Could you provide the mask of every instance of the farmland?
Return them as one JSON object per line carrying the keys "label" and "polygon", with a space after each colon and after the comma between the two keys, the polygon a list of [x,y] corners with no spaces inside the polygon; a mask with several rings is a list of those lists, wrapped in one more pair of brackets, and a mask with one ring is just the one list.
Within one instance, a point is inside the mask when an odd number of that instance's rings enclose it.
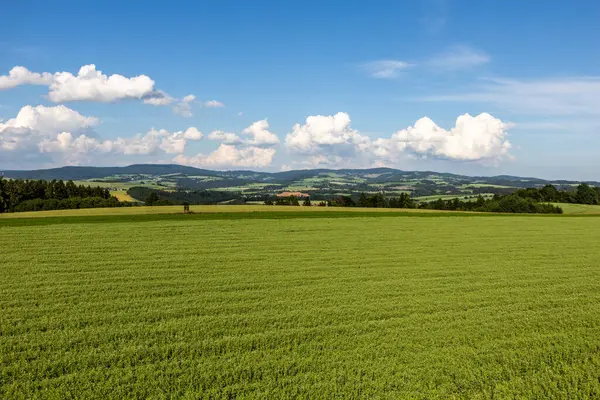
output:
{"label": "farmland", "polygon": [[[552,184],[559,188],[574,189],[579,182],[567,181],[551,181],[540,179],[509,176],[475,177],[428,171],[404,171],[388,168],[376,168],[364,170],[350,169],[333,170],[329,169],[298,170],[273,173],[250,171],[215,171],[175,165],[146,165],[142,164],[123,167],[68,167],[45,170],[29,171],[0,171],[7,178],[58,180],[74,180],[76,184],[106,187],[123,197],[128,191],[132,194],[132,189],[141,187],[170,192],[177,190],[189,191],[196,190],[220,191],[227,194],[229,199],[244,198],[249,201],[265,200],[265,198],[287,191],[300,191],[309,194],[313,200],[324,200],[339,196],[357,195],[362,192],[367,193],[383,193],[387,197],[393,197],[407,192],[411,197],[424,201],[455,198],[476,197],[480,194],[488,197],[494,194],[507,194],[523,188],[540,188],[547,184]],[[143,201],[146,199],[133,196],[133,200]],[[588,182],[594,186],[599,186],[599,182]]]}
{"label": "farmland", "polygon": [[197,208],[194,215],[163,214],[177,209],[146,207],[124,209],[51,211],[38,218],[0,218],[2,249],[0,265],[0,398],[498,398],[597,398],[600,394],[600,249],[596,244],[600,231],[598,216],[511,216],[429,212],[399,212],[310,208],[212,206]]}

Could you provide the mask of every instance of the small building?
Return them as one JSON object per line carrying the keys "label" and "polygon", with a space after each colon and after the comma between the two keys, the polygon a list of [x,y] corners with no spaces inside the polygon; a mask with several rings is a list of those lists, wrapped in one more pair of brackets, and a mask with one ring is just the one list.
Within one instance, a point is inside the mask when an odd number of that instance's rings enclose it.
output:
{"label": "small building", "polygon": [[291,192],[287,191],[277,194],[276,196],[280,198],[285,198],[289,197],[294,196],[297,198],[305,198],[309,197],[309,195],[305,193],[299,192]]}

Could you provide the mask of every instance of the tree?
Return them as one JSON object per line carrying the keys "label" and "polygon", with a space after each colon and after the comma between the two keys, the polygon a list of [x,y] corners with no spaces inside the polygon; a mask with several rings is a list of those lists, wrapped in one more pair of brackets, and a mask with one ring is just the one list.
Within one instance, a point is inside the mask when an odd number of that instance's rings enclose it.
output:
{"label": "tree", "polygon": [[273,201],[269,199],[270,200],[266,200],[264,203],[264,205],[273,205]]}
{"label": "tree", "polygon": [[2,176],[0,176],[0,213],[2,213],[6,211],[8,203],[7,200],[8,196],[6,192],[5,191],[5,186],[4,182],[5,182]]}
{"label": "tree", "polygon": [[559,195],[559,193],[555,186],[548,184],[543,187],[539,192],[540,192],[540,199],[541,201],[550,202],[556,202],[560,200]]}
{"label": "tree", "polygon": [[160,200],[158,196],[155,192],[153,192],[149,194],[145,201],[145,204],[149,206],[151,206],[158,202]]}
{"label": "tree", "polygon": [[299,202],[297,197],[295,196],[289,196],[288,199],[289,204],[293,206],[299,206]]}
{"label": "tree", "polygon": [[370,207],[369,200],[368,196],[363,192],[361,192],[358,201],[358,207]]}
{"label": "tree", "polygon": [[303,206],[311,206],[311,202],[309,197],[305,197],[304,201],[303,202]]}
{"label": "tree", "polygon": [[598,193],[595,189],[584,183],[579,185],[575,194],[575,198],[578,204],[591,204],[593,205],[598,204]]}

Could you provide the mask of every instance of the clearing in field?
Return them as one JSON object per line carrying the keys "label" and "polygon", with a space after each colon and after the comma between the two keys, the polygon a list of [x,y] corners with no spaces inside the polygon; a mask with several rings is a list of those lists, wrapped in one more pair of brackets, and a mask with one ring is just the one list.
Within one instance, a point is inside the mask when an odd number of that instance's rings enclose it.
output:
{"label": "clearing in field", "polygon": [[249,212],[182,215],[120,215],[107,217],[0,218],[0,398],[386,398],[391,399],[502,398],[597,398],[600,394],[600,271],[600,219],[590,216],[492,216],[469,214],[316,211],[294,212]]}

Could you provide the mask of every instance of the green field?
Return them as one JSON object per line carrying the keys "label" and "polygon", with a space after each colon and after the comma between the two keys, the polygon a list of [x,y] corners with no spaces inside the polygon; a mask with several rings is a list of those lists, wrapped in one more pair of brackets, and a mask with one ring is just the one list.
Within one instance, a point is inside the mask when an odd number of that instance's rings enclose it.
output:
{"label": "green field", "polygon": [[0,399],[57,398],[113,399],[133,398],[264,398],[359,398],[414,399],[596,398],[600,397],[600,221],[594,216],[529,216],[353,210],[251,206],[196,207],[197,215],[163,214],[176,208],[144,207],[96,211],[96,216],[84,216],[85,209],[53,213],[54,218],[0,218]]}
{"label": "green field", "polygon": [[577,204],[563,203],[551,203],[558,206],[562,208],[565,214],[578,215],[600,214],[600,206],[596,205]]}

